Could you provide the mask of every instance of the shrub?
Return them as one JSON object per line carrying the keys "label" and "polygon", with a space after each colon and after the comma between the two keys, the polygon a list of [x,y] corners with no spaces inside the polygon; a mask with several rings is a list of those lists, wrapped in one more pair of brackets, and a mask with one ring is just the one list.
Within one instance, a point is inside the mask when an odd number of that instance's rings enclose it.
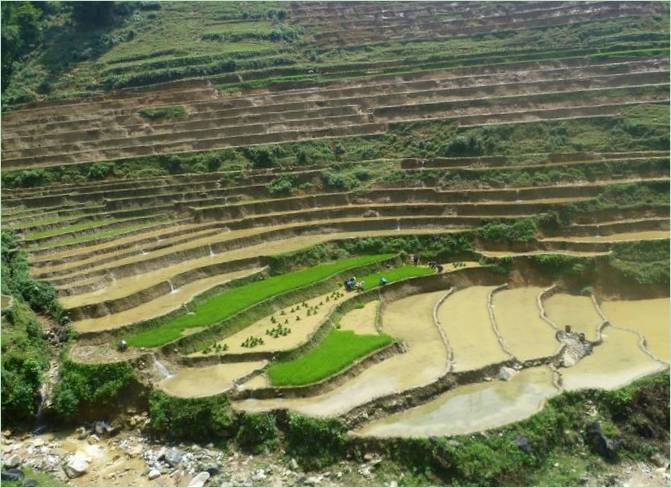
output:
{"label": "shrub", "polygon": [[242,417],[238,432],[236,436],[236,441],[240,447],[249,452],[258,453],[271,448],[277,444],[277,436],[278,432],[275,419],[271,414],[246,414]]}
{"label": "shrub", "polygon": [[320,419],[308,417],[293,413],[289,413],[286,435],[288,453],[296,457],[303,466],[308,469],[315,469],[323,467],[336,461],[344,454],[346,443],[345,428],[337,419]]}
{"label": "shrub", "polygon": [[448,143],[440,148],[439,153],[442,156],[452,156],[456,157],[465,156],[478,156],[483,154],[484,150],[479,140],[472,136],[457,136]]}
{"label": "shrub", "polygon": [[154,391],[149,400],[150,427],[153,432],[167,438],[180,439],[206,440],[215,437],[220,437],[228,434],[233,423],[233,417],[228,399],[224,396],[216,396],[201,398],[176,398],[159,391]]}
{"label": "shrub", "polygon": [[359,186],[360,182],[357,179],[345,174],[327,171],[327,172],[322,173],[322,181],[325,189],[327,189],[347,191]]}
{"label": "shrub", "polygon": [[518,219],[511,224],[505,223],[489,223],[478,229],[477,234],[479,238],[489,241],[518,242],[528,242],[533,240],[538,229],[535,220],[531,219]]}
{"label": "shrub", "polygon": [[270,194],[275,195],[286,195],[291,194],[295,190],[296,184],[296,180],[293,176],[283,175],[273,179],[266,187]]}
{"label": "shrub", "polygon": [[186,110],[183,106],[179,105],[177,106],[151,107],[142,109],[138,112],[142,117],[150,119],[175,118],[182,117],[186,116]]}
{"label": "shrub", "polygon": [[109,176],[113,169],[113,165],[106,163],[94,163],[88,168],[87,177],[90,180],[100,180],[104,179]]}
{"label": "shrub", "polygon": [[65,360],[60,367],[59,378],[54,394],[54,411],[65,420],[75,419],[81,412],[83,408],[102,408],[112,399],[117,398],[121,391],[130,386],[133,382],[137,381],[132,366],[126,362],[101,364],[83,364]]}

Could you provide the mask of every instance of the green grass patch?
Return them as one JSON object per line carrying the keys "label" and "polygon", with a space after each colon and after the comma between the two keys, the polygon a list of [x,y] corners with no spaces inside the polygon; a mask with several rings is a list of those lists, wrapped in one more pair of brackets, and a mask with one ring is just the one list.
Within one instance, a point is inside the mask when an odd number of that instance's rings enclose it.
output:
{"label": "green grass patch", "polygon": [[275,363],[269,367],[268,374],[273,385],[277,386],[294,385],[303,385],[316,382],[328,377],[347,367],[356,360],[390,343],[394,340],[388,335],[358,335],[351,331],[332,330],[320,345],[303,356],[291,361]]}
{"label": "green grass patch", "polygon": [[[23,470],[25,479],[31,479],[37,482],[36,486],[51,487],[67,487],[68,484],[47,473],[41,472],[25,466],[21,468]],[[25,486],[22,481],[2,481],[2,487],[20,487]]]}
{"label": "green grass patch", "polygon": [[33,246],[27,247],[27,250],[32,251],[42,250],[74,244],[82,244],[127,233],[146,228],[148,229],[165,222],[167,220],[161,220],[148,224],[145,223],[136,225],[119,227],[105,231],[86,235],[73,237],[51,241],[47,245],[41,246]]}
{"label": "green grass patch", "polygon": [[361,277],[357,277],[358,281],[363,281],[366,290],[372,289],[378,287],[381,278],[383,277],[388,280],[389,284],[401,280],[429,275],[436,273],[430,268],[411,265],[404,265],[399,267],[387,270],[377,272]]}
{"label": "green grass patch", "polygon": [[150,119],[177,118],[186,116],[186,109],[180,105],[175,106],[170,106],[158,107],[144,108],[138,112],[142,117]]}
{"label": "green grass patch", "polygon": [[28,240],[32,240],[56,236],[63,234],[92,229],[101,226],[108,225],[134,219],[135,218],[121,219],[109,218],[111,219],[106,219],[84,222],[70,225],[62,227],[58,227],[37,232],[26,234],[25,239]]}
{"label": "green grass patch", "polygon": [[218,294],[196,305],[190,315],[184,314],[161,324],[157,327],[131,335],[127,338],[128,344],[134,347],[157,347],[180,337],[181,333],[190,328],[211,326],[224,320],[252,305],[277,295],[321,281],[345,270],[359,267],[389,259],[393,254],[379,254],[354,257],[334,262],[322,264],[305,269],[284,274],[238,287]]}

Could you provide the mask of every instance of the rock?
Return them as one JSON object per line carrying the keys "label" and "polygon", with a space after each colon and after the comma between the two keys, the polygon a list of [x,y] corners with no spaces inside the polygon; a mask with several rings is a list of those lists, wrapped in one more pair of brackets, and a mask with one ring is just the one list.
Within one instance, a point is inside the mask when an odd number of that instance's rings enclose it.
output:
{"label": "rock", "polygon": [[373,460],[374,458],[373,454],[371,453],[365,453],[363,457],[364,461],[366,461],[368,462]]}
{"label": "rock", "polygon": [[93,434],[87,438],[87,440],[88,444],[92,445],[100,441],[100,439],[97,435]]}
{"label": "rock", "polygon": [[515,369],[504,366],[502,366],[498,374],[498,379],[504,381],[509,381],[517,372]]}
{"label": "rock", "polygon": [[659,453],[654,453],[650,458],[651,462],[658,467],[663,468],[665,468],[669,463],[669,459]]}
{"label": "rock", "polygon": [[22,470],[15,468],[9,469],[2,469],[0,477],[2,481],[19,481],[23,479],[23,474]]}
{"label": "rock", "polygon": [[208,464],[204,466],[203,467],[203,471],[209,472],[210,476],[218,475],[219,471],[219,466],[216,464]]}
{"label": "rock", "polygon": [[202,488],[210,477],[209,473],[205,471],[198,473],[197,475],[193,477],[188,486],[190,488]]}
{"label": "rock", "polygon": [[305,482],[306,485],[309,486],[315,486],[320,483],[322,478],[318,476],[311,476],[313,477],[308,477]]}
{"label": "rock", "polygon": [[94,431],[96,435],[101,436],[111,435],[115,433],[115,429],[111,425],[104,421],[97,421],[94,426]]}
{"label": "rock", "polygon": [[290,468],[295,471],[299,469],[299,466],[297,462],[294,458],[291,458],[290,462],[289,463]]}
{"label": "rock", "polygon": [[7,459],[3,461],[3,467],[9,469],[13,468],[17,468],[21,463],[21,458],[17,455],[12,455],[7,458]]}
{"label": "rock", "polygon": [[161,472],[159,470],[155,469],[151,469],[148,474],[148,478],[149,480],[153,480],[161,476]]}
{"label": "rock", "polygon": [[38,482],[35,480],[30,478],[26,478],[22,483],[22,487],[36,487],[38,486]]}
{"label": "rock", "polygon": [[88,432],[86,428],[82,426],[83,427],[78,427],[75,431],[78,440],[83,440],[87,438],[88,434]]}
{"label": "rock", "polygon": [[265,471],[262,469],[258,469],[252,478],[255,481],[261,481],[265,480],[267,476],[266,475]]}
{"label": "rock", "polygon": [[528,439],[524,436],[517,436],[515,440],[515,445],[519,448],[524,452],[528,454],[530,454],[532,450]]}
{"label": "rock", "polygon": [[72,456],[69,459],[63,466],[63,470],[68,477],[72,479],[80,476],[84,474],[88,471],[89,465],[89,461],[87,457],[81,452],[77,452]]}
{"label": "rock", "polygon": [[587,439],[592,450],[601,456],[608,459],[614,459],[617,454],[617,450],[621,442],[620,440],[614,440],[609,438],[603,433],[599,422],[593,422],[588,426],[587,433]]}
{"label": "rock", "polygon": [[394,480],[392,481],[391,481],[389,485],[390,487],[391,488],[397,488],[398,486],[398,482]]}
{"label": "rock", "polygon": [[175,467],[179,465],[182,461],[184,457],[184,452],[176,448],[171,448],[161,456],[171,467]]}

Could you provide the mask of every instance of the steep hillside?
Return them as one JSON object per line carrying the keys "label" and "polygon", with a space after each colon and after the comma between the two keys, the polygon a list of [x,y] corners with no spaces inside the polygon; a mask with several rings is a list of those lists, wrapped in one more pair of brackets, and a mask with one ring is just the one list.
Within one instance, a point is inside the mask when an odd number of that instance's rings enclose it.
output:
{"label": "steep hillside", "polygon": [[[22,412],[21,424],[128,420],[129,412],[148,411],[146,433],[184,439],[235,438],[238,445],[259,449],[280,430],[284,447],[318,434],[340,448],[291,453],[308,467],[324,466],[360,445],[401,458],[430,448],[386,443],[385,438],[453,436],[496,428],[539,414],[518,427],[535,435],[534,418],[560,425],[554,416],[561,405],[586,401],[573,390],[621,388],[639,378],[668,369],[669,203],[669,9],[662,2],[157,2],[45,4],[38,2],[3,6],[3,39],[13,62],[3,64],[2,165],[3,275],[4,320],[3,353],[3,413]],[[472,473],[447,443],[432,450],[440,476],[418,475],[417,483],[538,483],[556,476],[568,485],[580,479],[523,457],[501,464],[490,477]],[[141,464],[171,484],[163,461],[145,459]],[[669,432],[655,429],[648,453],[657,452]],[[644,459],[647,451],[637,444],[623,448],[631,459]],[[626,425],[609,393],[605,396],[615,424]],[[584,449],[594,432],[574,441]],[[576,409],[570,429],[582,429]]]}

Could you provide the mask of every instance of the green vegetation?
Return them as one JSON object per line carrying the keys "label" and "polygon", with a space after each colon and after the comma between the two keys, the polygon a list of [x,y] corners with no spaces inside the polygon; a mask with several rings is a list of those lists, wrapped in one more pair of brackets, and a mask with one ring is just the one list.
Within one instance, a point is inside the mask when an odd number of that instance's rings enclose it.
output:
{"label": "green vegetation", "polygon": [[63,419],[70,421],[77,419],[85,412],[93,412],[99,416],[111,407],[111,402],[123,400],[124,393],[138,384],[133,368],[128,362],[114,363],[90,364],[77,363],[66,359],[62,362],[59,372],[59,379],[54,391],[53,408],[56,414]]}
{"label": "green vegetation", "polygon": [[88,230],[99,227],[123,222],[131,220],[134,220],[134,218],[121,219],[117,218],[106,218],[108,219],[103,219],[78,223],[61,227],[57,227],[41,231],[26,234],[25,239],[29,241],[34,240],[57,236],[63,234],[78,232]]}
{"label": "green vegetation", "polygon": [[243,449],[249,452],[257,454],[275,448],[278,443],[278,430],[274,416],[263,413],[258,414],[245,414],[241,417],[236,438],[237,444]]}
{"label": "green vegetation", "polygon": [[358,335],[351,331],[332,330],[324,340],[316,347],[297,359],[285,362],[280,362],[272,364],[267,371],[273,386],[302,385],[313,383],[328,377],[342,370],[358,359],[374,351],[391,343],[393,339],[386,335]]}
{"label": "green vegetation", "polygon": [[325,420],[304,416],[289,412],[285,435],[288,454],[296,457],[300,464],[307,469],[317,469],[331,464],[343,456],[346,450],[346,429],[337,419],[329,419]]}
{"label": "green vegetation", "polygon": [[621,273],[626,279],[642,285],[658,285],[665,289],[669,287],[670,280],[669,275],[669,239],[635,242],[626,242],[618,243],[613,247],[613,251],[609,258],[609,264]]}
{"label": "green vegetation", "polygon": [[359,267],[389,259],[392,255],[386,254],[353,257],[335,262],[322,264],[306,269],[289,273],[248,284],[223,292],[195,305],[192,309],[192,314],[185,314],[161,323],[147,330],[130,335],[127,339],[129,345],[136,347],[156,347],[178,338],[184,330],[196,327],[207,327],[218,323],[250,306],[276,295],[309,285],[328,278],[345,270]]}
{"label": "green vegetation", "polygon": [[[589,423],[598,421],[606,434],[623,440],[619,457],[631,460],[646,460],[655,449],[662,450],[668,441],[668,407],[669,377],[668,372],[643,379],[620,390],[610,391],[589,390],[575,393],[565,392],[549,401],[541,412],[524,421],[485,433],[447,438],[404,440],[390,444],[384,449],[389,456],[416,473],[420,472],[429,473],[429,484],[441,485],[448,481],[455,485],[497,486],[548,485],[559,480],[568,485],[579,485],[581,476],[588,472],[603,471],[608,464],[588,447],[586,429]],[[523,437],[529,441],[530,452],[525,452],[516,445],[516,439]],[[585,412],[585,404],[588,400],[595,405],[596,416],[589,417]],[[571,468],[585,466],[585,470]],[[562,459],[566,464],[556,465]]]}
{"label": "green vegetation", "polygon": [[33,280],[30,274],[30,269],[25,252],[19,248],[19,241],[16,233],[10,230],[2,230],[1,236],[2,276],[2,295],[12,295],[15,299],[24,301],[34,312],[47,315],[62,325],[66,325],[68,321],[64,313],[62,306],[58,303],[56,291],[52,286],[45,282]]}
{"label": "green vegetation", "polygon": [[28,246],[26,250],[35,251],[76,244],[82,244],[124,234],[133,232],[141,229],[145,229],[159,225],[167,221],[166,219],[159,218],[149,223],[145,222],[141,224],[126,226],[122,226],[85,235],[51,240],[41,245],[33,246]]}
{"label": "green vegetation", "polygon": [[480,239],[493,242],[528,242],[533,241],[538,231],[538,227],[535,219],[518,219],[511,223],[488,223],[478,228],[477,235]]}
{"label": "green vegetation", "polygon": [[[325,172],[322,181],[323,187],[342,190],[361,187],[380,179],[388,179],[393,172],[393,162],[375,161],[363,168],[360,163],[372,160],[387,159],[396,161],[400,158],[429,158],[443,156],[447,146],[457,137],[471,138],[478,141],[480,155],[501,155],[513,158],[526,158],[528,154],[594,151],[605,151],[668,150],[668,110],[665,104],[649,104],[623,109],[621,116],[561,121],[536,122],[521,124],[506,124],[469,128],[458,128],[456,124],[448,120],[433,120],[391,124],[387,134],[295,142],[272,145],[181,154],[148,156],[129,159],[112,165],[110,178],[149,177],[163,175],[216,171],[220,169],[237,170],[248,167],[257,168],[310,165],[331,166],[334,159],[342,159],[348,162]],[[2,185],[8,188],[31,187],[63,182],[88,181],[93,178],[90,168],[93,163],[38,169],[2,171]],[[446,172],[445,177],[446,186],[455,186],[461,177],[459,172]],[[502,176],[492,173],[491,179],[502,179],[500,184],[515,179],[510,175]],[[273,186],[278,185],[283,191],[288,189],[287,182],[277,181]],[[544,178],[530,173],[529,179]],[[479,178],[477,174],[469,178]]]}
{"label": "green vegetation", "polygon": [[154,433],[166,438],[179,440],[184,439],[202,441],[208,441],[215,437],[229,436],[233,426],[233,414],[226,396],[220,395],[211,397],[182,399],[170,396],[156,389],[151,395],[149,400],[150,428]]}
{"label": "green vegetation", "polygon": [[154,107],[141,109],[138,113],[144,118],[153,119],[178,118],[186,116],[186,110],[183,106],[180,105],[176,106]]}
{"label": "green vegetation", "polygon": [[[59,480],[59,479],[48,473],[40,472],[28,467],[22,467],[25,479],[30,479],[35,480],[37,484],[34,486],[49,487],[64,487],[69,486],[64,482]],[[25,486],[23,481],[2,481],[2,487],[20,487]]]}
{"label": "green vegetation", "polygon": [[389,284],[407,279],[412,278],[430,275],[436,272],[432,269],[425,266],[403,265],[401,266],[369,274],[362,277],[358,276],[356,280],[364,282],[364,289],[368,290],[376,288],[380,286],[380,280],[383,276],[387,280]]}
{"label": "green vegetation", "polygon": [[[31,424],[36,416],[40,397],[39,391],[43,375],[48,366],[47,346],[42,336],[42,329],[36,317],[24,302],[16,300],[10,311],[3,311],[2,332],[1,342],[2,358],[2,413],[8,425]],[[7,269],[3,265],[3,271]]]}

